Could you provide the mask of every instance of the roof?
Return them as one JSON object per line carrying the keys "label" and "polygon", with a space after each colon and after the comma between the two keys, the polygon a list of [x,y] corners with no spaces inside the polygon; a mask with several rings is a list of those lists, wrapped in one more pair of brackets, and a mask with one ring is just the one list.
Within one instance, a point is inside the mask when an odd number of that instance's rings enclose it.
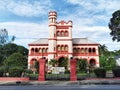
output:
{"label": "roof", "polygon": [[30,43],[28,44],[48,44],[48,39],[46,38],[41,38],[37,40]]}
{"label": "roof", "polygon": [[[72,40],[74,45],[75,44],[99,44],[95,42],[91,40],[90,40],[87,38],[74,38]],[[29,43],[30,44],[48,44],[48,38],[41,38],[33,42]]]}
{"label": "roof", "polygon": [[99,44],[95,42],[91,40],[90,40],[87,38],[73,38],[72,42],[73,40],[73,44]]}

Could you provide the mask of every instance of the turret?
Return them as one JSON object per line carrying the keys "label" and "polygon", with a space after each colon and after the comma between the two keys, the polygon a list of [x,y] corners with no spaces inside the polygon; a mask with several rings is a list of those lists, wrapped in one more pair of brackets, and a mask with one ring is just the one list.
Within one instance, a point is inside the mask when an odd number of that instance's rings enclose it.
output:
{"label": "turret", "polygon": [[51,59],[55,58],[56,54],[56,23],[57,25],[56,21],[57,17],[57,13],[55,11],[51,11],[51,13],[50,11],[48,15],[49,21],[49,37],[48,39],[49,41],[48,40],[49,44],[48,48],[49,46],[48,53],[49,53],[48,57],[48,61]]}
{"label": "turret", "polygon": [[52,23],[56,23],[57,15],[58,14],[54,11],[50,11],[52,12],[49,12],[49,24]]}

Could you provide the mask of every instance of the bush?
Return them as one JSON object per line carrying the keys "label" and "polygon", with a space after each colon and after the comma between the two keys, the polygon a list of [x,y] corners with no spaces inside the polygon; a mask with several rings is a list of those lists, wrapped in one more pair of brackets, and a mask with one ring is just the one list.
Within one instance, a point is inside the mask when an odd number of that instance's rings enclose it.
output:
{"label": "bush", "polygon": [[33,72],[33,71],[29,69],[26,69],[24,70],[26,74],[32,74]]}
{"label": "bush", "polygon": [[29,74],[29,79],[32,80],[38,80],[38,74]]}
{"label": "bush", "polygon": [[102,68],[98,68],[94,69],[94,71],[95,75],[99,78],[105,78],[106,76],[106,69]]}
{"label": "bush", "polygon": [[112,69],[112,70],[114,77],[120,77],[120,67],[116,67]]}
{"label": "bush", "polygon": [[2,77],[4,73],[4,67],[0,67],[0,77]]}
{"label": "bush", "polygon": [[24,71],[23,68],[17,67],[12,67],[10,68],[9,69],[9,76],[12,77],[20,77],[23,71]]}
{"label": "bush", "polygon": [[70,74],[70,70],[65,70],[65,74]]}

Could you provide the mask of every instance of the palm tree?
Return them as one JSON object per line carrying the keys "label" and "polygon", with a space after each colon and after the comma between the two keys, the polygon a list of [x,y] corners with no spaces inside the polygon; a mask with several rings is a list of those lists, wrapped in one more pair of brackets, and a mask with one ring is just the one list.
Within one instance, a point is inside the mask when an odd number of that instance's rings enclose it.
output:
{"label": "palm tree", "polygon": [[100,45],[99,50],[101,56],[102,54],[102,56],[107,53],[108,53],[108,50],[106,45],[104,44],[102,45]]}
{"label": "palm tree", "polygon": [[53,67],[57,65],[58,65],[58,61],[55,59],[51,59],[49,62],[49,64],[53,66]]}

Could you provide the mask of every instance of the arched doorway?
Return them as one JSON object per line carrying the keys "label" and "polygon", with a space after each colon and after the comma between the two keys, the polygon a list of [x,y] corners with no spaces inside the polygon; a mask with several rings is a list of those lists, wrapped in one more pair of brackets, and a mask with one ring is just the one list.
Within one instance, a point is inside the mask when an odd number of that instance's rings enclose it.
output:
{"label": "arched doorway", "polygon": [[62,57],[58,59],[58,66],[61,67],[65,67],[67,70],[68,62],[68,58]]}
{"label": "arched doorway", "polygon": [[96,63],[95,59],[90,59],[89,63],[91,67],[95,67]]}
{"label": "arched doorway", "polygon": [[32,59],[30,62],[30,69],[34,72],[38,71],[37,70],[36,65],[37,61],[38,63],[37,59]]}

